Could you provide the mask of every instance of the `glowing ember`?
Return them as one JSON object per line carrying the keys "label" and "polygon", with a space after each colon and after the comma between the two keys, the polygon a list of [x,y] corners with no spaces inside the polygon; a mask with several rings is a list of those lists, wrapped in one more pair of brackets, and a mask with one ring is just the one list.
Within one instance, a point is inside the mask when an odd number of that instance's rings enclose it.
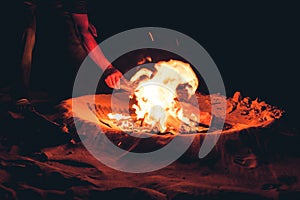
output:
{"label": "glowing ember", "polygon": [[[187,101],[194,95],[198,85],[198,79],[189,64],[175,60],[171,60],[167,62],[163,61],[154,65],[154,70],[152,71],[146,68],[141,69],[133,75],[129,82],[131,85],[135,85],[131,98],[134,102],[131,107],[135,110],[135,122],[140,122],[140,126],[149,129],[163,133],[172,130],[177,130],[182,129],[182,123],[190,127],[194,125],[195,122],[198,122],[198,117],[199,113],[192,113],[194,112],[184,110],[184,107],[178,99],[180,95],[185,95]],[[119,114],[114,114],[110,113],[107,117],[119,121],[127,121],[132,117]],[[121,127],[125,128],[124,125],[122,122]],[[131,122],[129,124],[134,125]]]}

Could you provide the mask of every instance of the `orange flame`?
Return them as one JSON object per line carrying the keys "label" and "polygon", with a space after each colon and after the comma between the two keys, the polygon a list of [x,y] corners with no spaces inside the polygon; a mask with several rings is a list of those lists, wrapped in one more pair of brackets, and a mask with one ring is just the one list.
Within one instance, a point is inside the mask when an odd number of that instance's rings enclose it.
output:
{"label": "orange flame", "polygon": [[183,109],[178,99],[178,87],[181,85],[185,85],[184,89],[187,93],[189,99],[195,92],[198,86],[198,79],[189,64],[175,60],[171,60],[167,62],[162,61],[154,65],[155,70],[153,73],[151,70],[144,68],[140,69],[131,79],[130,82],[138,84],[134,92],[133,98],[135,98],[136,102],[132,107],[135,111],[137,118],[143,120],[143,124],[148,126],[161,132],[165,132],[167,129],[167,123],[168,119],[177,119],[189,125],[190,121],[184,114]]}
{"label": "orange flame", "polygon": [[196,75],[189,64],[176,60],[171,60],[167,62],[163,61],[159,62],[154,65],[154,69],[142,68],[131,77],[130,81],[126,83],[127,87],[129,85],[126,89],[130,88],[131,95],[130,98],[134,103],[131,105],[135,112],[134,120],[129,116],[116,113],[115,114],[109,113],[108,118],[115,121],[116,123],[121,129],[126,130],[133,127],[137,128],[141,126],[146,129],[162,133],[173,130],[179,131],[182,123],[188,126],[189,132],[194,124],[198,121],[199,115],[196,111],[192,111],[186,106],[179,102],[179,96],[184,95],[186,101],[190,99],[194,94],[198,86],[198,80]]}

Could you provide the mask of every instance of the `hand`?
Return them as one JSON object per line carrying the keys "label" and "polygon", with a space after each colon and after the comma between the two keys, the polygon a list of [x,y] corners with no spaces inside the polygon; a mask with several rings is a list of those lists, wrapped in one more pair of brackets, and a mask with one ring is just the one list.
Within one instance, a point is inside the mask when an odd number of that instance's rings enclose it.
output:
{"label": "hand", "polygon": [[120,89],[120,79],[123,75],[122,74],[119,70],[115,69],[112,73],[108,75],[105,79],[106,84],[111,88]]}

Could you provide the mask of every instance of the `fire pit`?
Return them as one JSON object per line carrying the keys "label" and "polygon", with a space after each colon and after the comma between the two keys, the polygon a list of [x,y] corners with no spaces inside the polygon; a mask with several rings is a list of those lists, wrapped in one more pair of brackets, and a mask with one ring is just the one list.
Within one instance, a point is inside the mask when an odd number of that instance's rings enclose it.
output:
{"label": "fire pit", "polygon": [[[128,91],[109,94],[88,95],[67,100],[62,103],[64,110],[64,120],[73,134],[80,129],[81,140],[85,138],[96,138],[100,134],[104,134],[117,147],[129,152],[142,153],[154,151],[163,147],[177,137],[183,140],[194,140],[182,157],[186,160],[198,160],[199,151],[204,140],[216,140],[215,135],[220,133],[212,131],[208,132],[212,120],[220,120],[218,113],[211,114],[212,105],[226,98],[218,94],[206,95],[196,92],[198,85],[198,79],[188,64],[180,61],[171,60],[167,62],[160,62],[154,65],[154,72],[147,68],[142,68],[133,74],[128,82],[124,78],[120,88]],[[283,112],[277,108],[257,99],[253,100],[248,97],[243,98],[237,91],[232,98],[227,98],[227,106],[225,124],[219,140],[208,157],[219,159],[226,170],[235,170],[236,166],[230,163],[235,163],[239,166],[253,168],[258,165],[257,157],[262,147],[259,141],[263,130],[281,117]],[[76,110],[71,106],[76,104]],[[75,129],[74,120],[77,125]]]}

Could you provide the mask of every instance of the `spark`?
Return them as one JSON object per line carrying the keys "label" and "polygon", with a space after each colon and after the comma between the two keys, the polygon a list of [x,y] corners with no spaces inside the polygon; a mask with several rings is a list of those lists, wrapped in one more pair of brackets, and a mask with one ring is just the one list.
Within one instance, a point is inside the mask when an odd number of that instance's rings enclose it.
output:
{"label": "spark", "polygon": [[154,38],[151,32],[148,32],[149,35],[152,41],[153,42],[154,42]]}

